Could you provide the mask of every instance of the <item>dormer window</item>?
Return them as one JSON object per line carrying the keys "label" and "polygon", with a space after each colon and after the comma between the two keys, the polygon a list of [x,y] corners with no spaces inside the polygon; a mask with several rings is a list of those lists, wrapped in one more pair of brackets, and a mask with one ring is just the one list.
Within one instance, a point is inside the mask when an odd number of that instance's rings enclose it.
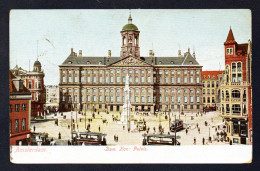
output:
{"label": "dormer window", "polygon": [[233,48],[227,48],[227,50],[226,54],[229,55],[233,55]]}
{"label": "dormer window", "polygon": [[171,64],[174,64],[173,60],[172,62],[171,60]]}
{"label": "dormer window", "polygon": [[100,60],[99,62],[100,66],[102,63]]}
{"label": "dormer window", "polygon": [[188,63],[193,64],[193,62],[191,61]]}
{"label": "dormer window", "polygon": [[162,64],[161,60],[160,62],[159,60],[159,64]]}
{"label": "dormer window", "polygon": [[208,79],[210,79],[210,75],[208,75]]}
{"label": "dormer window", "polygon": [[90,61],[87,61],[87,64],[90,64]]}
{"label": "dormer window", "polygon": [[68,61],[68,64],[72,64],[72,61]]}

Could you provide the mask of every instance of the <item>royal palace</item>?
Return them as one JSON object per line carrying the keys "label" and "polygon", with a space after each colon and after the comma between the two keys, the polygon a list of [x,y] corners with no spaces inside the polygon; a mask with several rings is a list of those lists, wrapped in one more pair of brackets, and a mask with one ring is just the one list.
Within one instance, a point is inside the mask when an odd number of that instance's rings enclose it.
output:
{"label": "royal palace", "polygon": [[75,110],[91,110],[96,109],[102,111],[122,111],[122,107],[124,102],[124,94],[123,90],[125,85],[125,78],[127,74],[129,75],[130,89],[130,98],[133,111],[148,111],[153,112],[158,111],[184,111],[195,112],[202,111],[203,107],[202,98],[202,79],[201,81],[202,66],[196,60],[195,53],[191,54],[189,49],[183,55],[179,49],[177,57],[155,57],[153,50],[149,50],[149,56],[140,56],[139,37],[140,32],[136,25],[132,24],[131,14],[128,19],[128,23],[121,30],[122,43],[120,57],[113,57],[108,49],[108,55],[101,57],[83,56],[81,49],[77,55],[71,48],[71,53],[59,67],[60,73],[60,81],[59,85],[60,95],[60,110],[66,111]]}

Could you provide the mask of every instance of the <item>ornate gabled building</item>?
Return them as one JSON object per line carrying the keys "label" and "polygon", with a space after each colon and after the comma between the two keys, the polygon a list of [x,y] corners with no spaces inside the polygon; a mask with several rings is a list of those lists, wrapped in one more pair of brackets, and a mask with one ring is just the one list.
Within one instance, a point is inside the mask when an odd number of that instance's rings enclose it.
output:
{"label": "ornate gabled building", "polygon": [[251,144],[252,140],[251,136],[252,132],[252,81],[251,77],[252,73],[251,69],[252,67],[252,48],[250,39],[248,43],[240,44],[236,43],[231,27],[228,36],[224,44],[225,48],[225,72],[223,81],[221,84],[221,115],[226,123],[227,129],[227,139],[233,143],[247,144]]}
{"label": "ornate gabled building", "polygon": [[22,80],[25,87],[30,91],[32,95],[31,112],[31,116],[34,117],[38,116],[39,115],[43,115],[44,111],[44,107],[46,99],[45,96],[44,77],[45,76],[44,72],[41,67],[41,63],[37,59],[34,64],[33,69],[33,71],[27,71],[16,65],[13,69],[10,70],[13,74],[16,77]]}
{"label": "ornate gabled building", "polygon": [[179,50],[177,57],[158,57],[154,56],[154,52],[150,49],[148,57],[140,56],[139,37],[140,32],[135,24],[133,24],[131,16],[129,16],[128,23],[123,28],[121,32],[122,42],[120,57],[112,57],[109,49],[108,56],[100,57],[82,56],[82,51],[80,50],[78,55],[71,48],[71,53],[59,67],[60,71],[60,82],[59,86],[60,92],[60,110],[89,109],[93,109],[113,111],[122,111],[124,96],[123,90],[125,85],[125,78],[128,73],[131,93],[131,103],[134,110],[149,111],[153,112],[157,110],[164,111],[170,110],[175,111],[180,111],[180,110],[197,112],[202,110],[203,106],[202,101],[202,87],[201,74],[202,66],[196,61],[195,54],[191,54],[189,50],[183,56]]}
{"label": "ornate gabled building", "polygon": [[23,81],[21,79],[17,78],[9,71],[9,90],[10,94],[9,103],[9,125],[10,141],[10,145],[30,145],[31,143],[30,119],[31,111],[31,94],[29,90],[23,85]]}
{"label": "ornate gabled building", "polygon": [[206,110],[220,110],[219,105],[220,107],[220,84],[222,80],[224,73],[224,71],[220,71],[220,70],[218,71],[202,71],[203,92],[203,104],[204,104],[203,108]]}

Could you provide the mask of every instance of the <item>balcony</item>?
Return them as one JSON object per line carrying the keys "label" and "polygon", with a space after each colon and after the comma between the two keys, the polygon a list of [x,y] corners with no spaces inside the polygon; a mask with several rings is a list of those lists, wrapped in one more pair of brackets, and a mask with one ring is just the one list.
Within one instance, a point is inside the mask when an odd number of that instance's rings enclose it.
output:
{"label": "balcony", "polygon": [[245,81],[241,82],[229,82],[221,83],[221,86],[248,86],[248,83]]}

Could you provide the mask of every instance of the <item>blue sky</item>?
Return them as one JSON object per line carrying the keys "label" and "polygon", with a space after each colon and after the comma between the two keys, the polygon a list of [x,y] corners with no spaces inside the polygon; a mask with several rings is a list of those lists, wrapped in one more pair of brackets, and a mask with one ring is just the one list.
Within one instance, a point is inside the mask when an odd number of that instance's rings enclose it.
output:
{"label": "blue sky", "polygon": [[[72,47],[77,54],[79,50],[83,50],[83,56],[107,56],[108,50],[112,50],[112,56],[119,56],[121,47],[121,36],[120,32],[123,26],[128,23],[129,10],[12,10],[10,13],[10,68],[13,68],[16,64],[29,71],[29,60],[31,70],[34,62],[37,58],[37,40],[38,42],[38,58],[41,63],[45,73],[45,85],[59,84],[59,65],[65,60],[70,53]],[[150,48],[154,50],[156,56],[177,56],[179,48],[184,53],[190,48],[192,53],[195,49],[197,60],[203,66],[203,70],[218,70],[224,68],[224,43],[226,39],[231,25],[235,38],[238,43],[247,43],[249,39],[252,40],[251,35],[251,10],[153,10],[131,9],[133,21],[140,31],[140,46],[141,56],[148,56]]]}

